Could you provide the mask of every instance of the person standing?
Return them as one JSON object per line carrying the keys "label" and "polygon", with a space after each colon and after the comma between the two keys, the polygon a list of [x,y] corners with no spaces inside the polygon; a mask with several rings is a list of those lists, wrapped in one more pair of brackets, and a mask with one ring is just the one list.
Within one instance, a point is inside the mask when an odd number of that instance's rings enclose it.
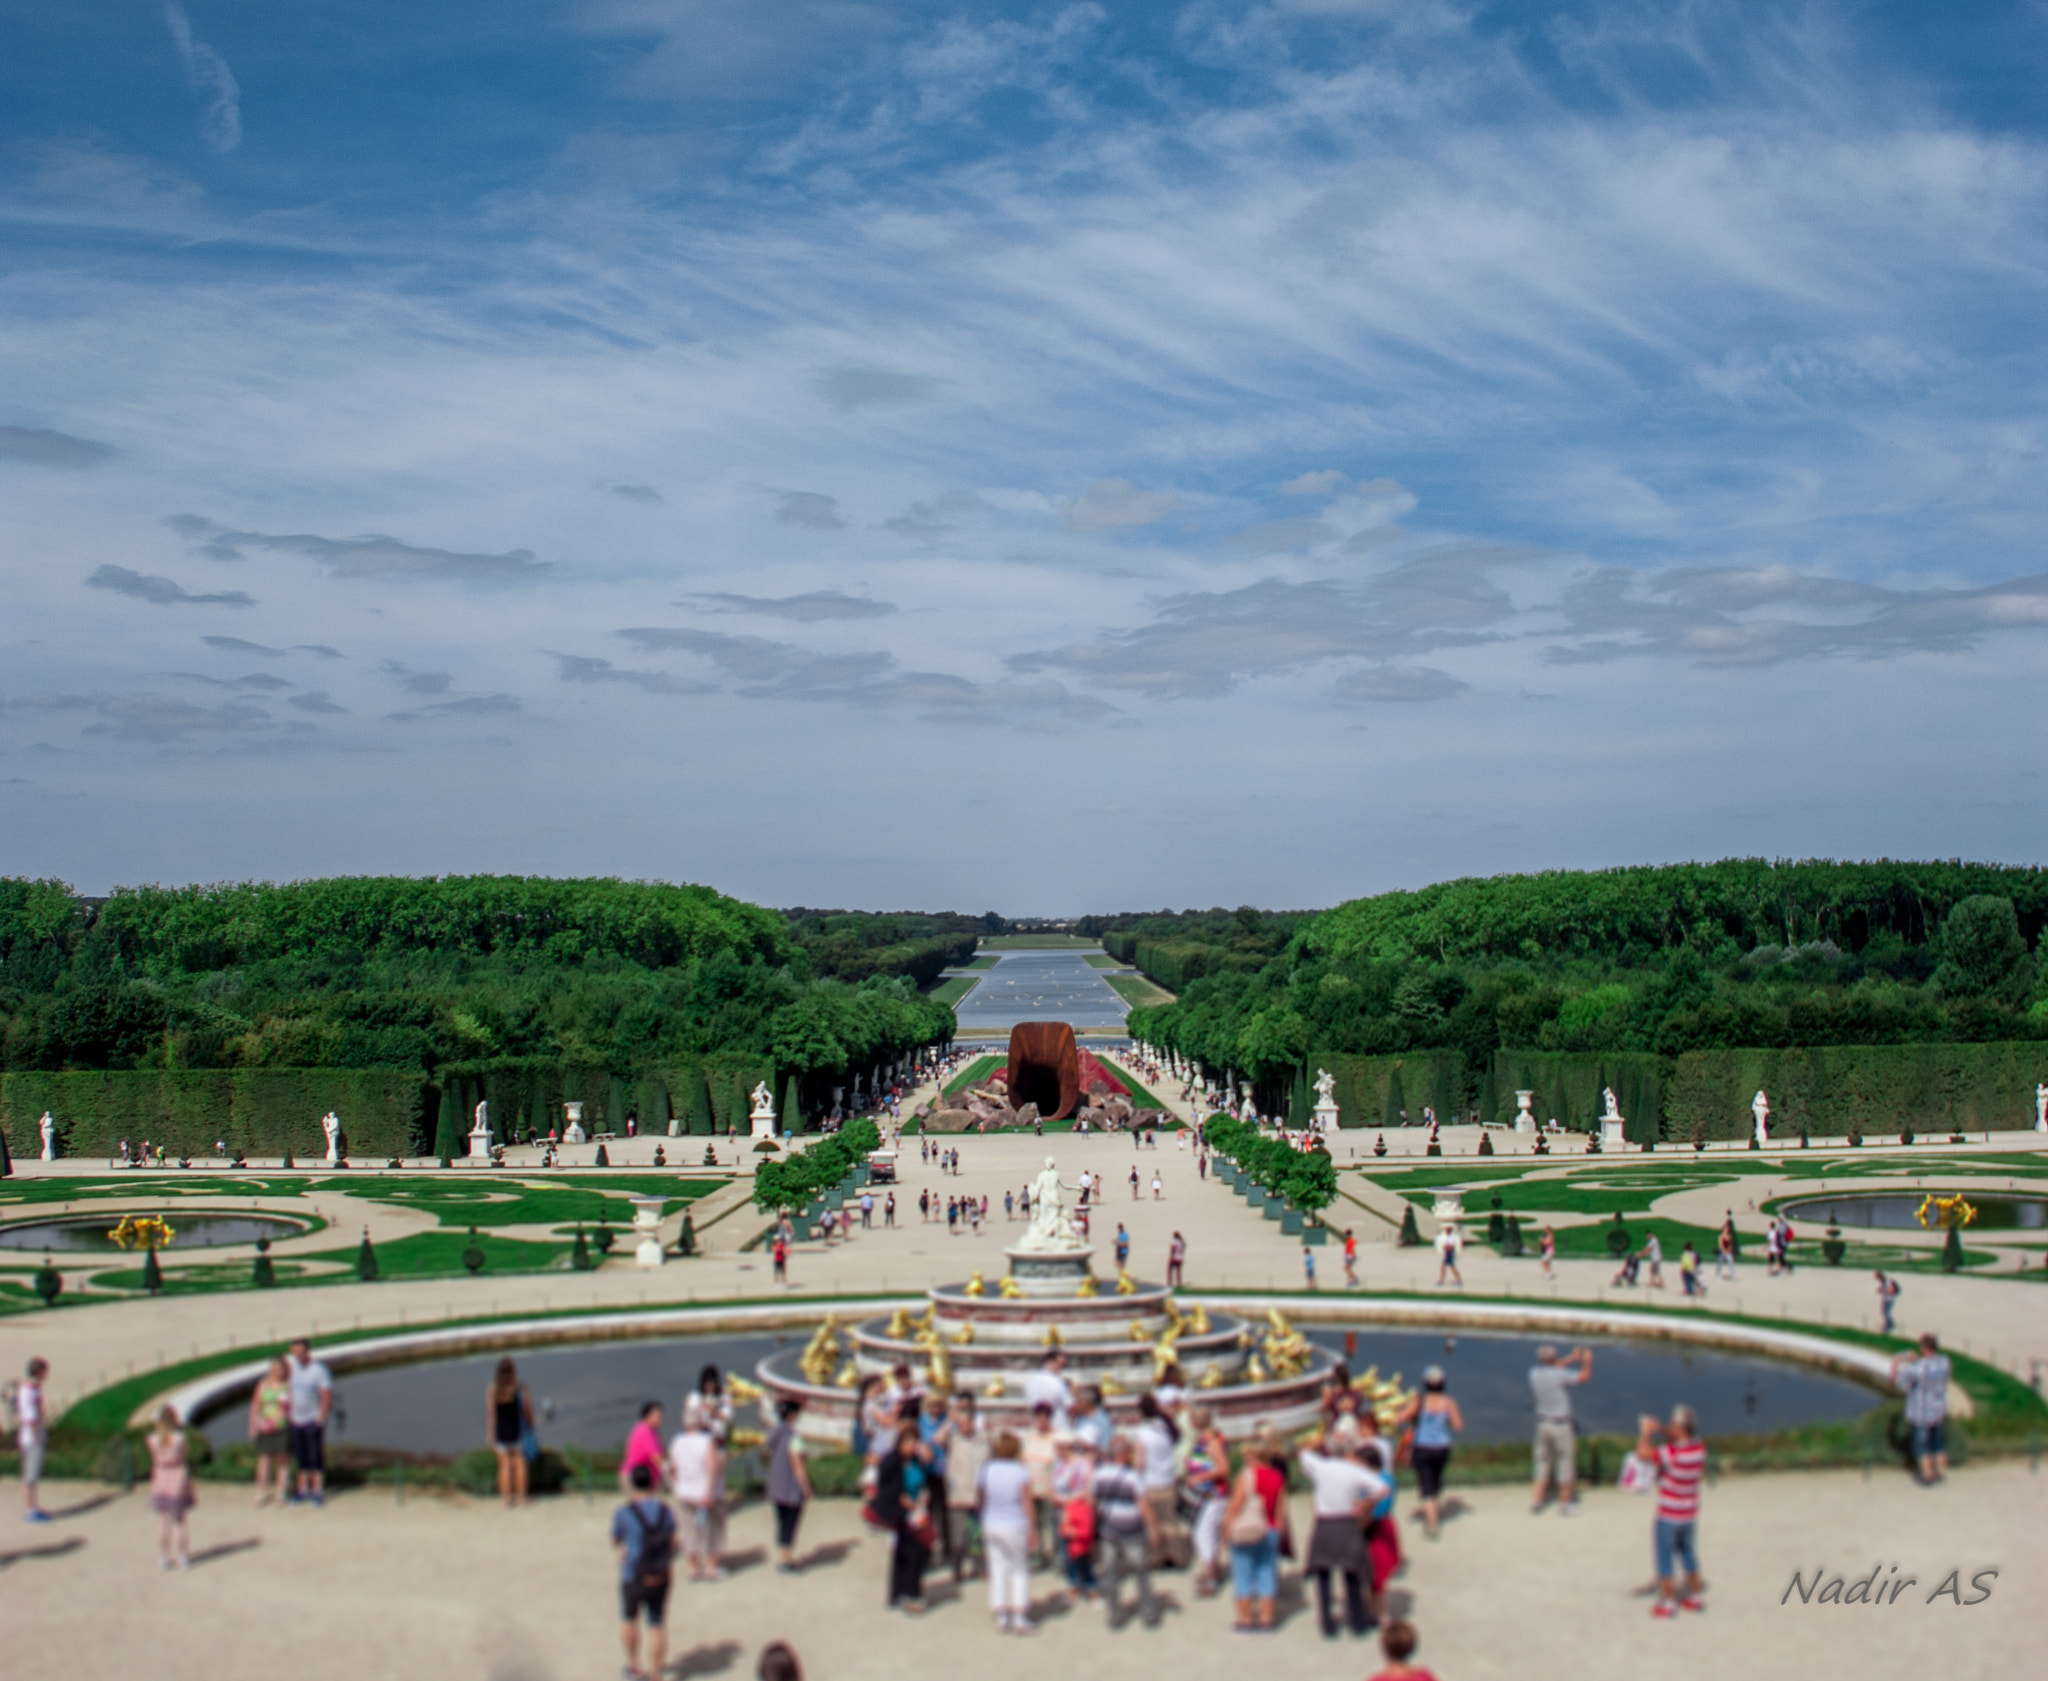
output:
{"label": "person standing", "polygon": [[159,1409],[147,1446],[151,1457],[150,1504],[159,1519],[159,1569],[190,1569],[188,1513],[196,1502],[188,1459],[188,1441],[176,1409],[167,1403]]}
{"label": "person standing", "polygon": [[1021,1461],[1021,1445],[1014,1431],[1001,1431],[975,1475],[976,1505],[985,1546],[991,1610],[998,1632],[1025,1635],[1037,1632],[1029,1617],[1031,1539],[1034,1526],[1031,1476]]}
{"label": "person standing", "polygon": [[1160,1539],[1152,1506],[1146,1499],[1143,1478],[1137,1467],[1138,1447],[1129,1437],[1119,1436],[1113,1441],[1110,1462],[1097,1468],[1092,1482],[1105,1574],[1102,1589],[1106,1606],[1107,1626],[1113,1632],[1129,1619],[1122,1605],[1122,1584],[1126,1576],[1135,1576],[1137,1584],[1137,1613],[1149,1629],[1158,1625],[1158,1613],[1151,1582],[1151,1559]]}
{"label": "person standing", "polygon": [[886,1229],[893,1229],[897,1208],[896,1194],[892,1188],[887,1194],[884,1209],[884,1223]]}
{"label": "person standing", "polygon": [[1314,1523],[1304,1570],[1316,1579],[1319,1622],[1325,1639],[1335,1639],[1339,1632],[1333,1609],[1332,1574],[1342,1574],[1347,1625],[1353,1636],[1363,1636],[1373,1625],[1366,1600],[1372,1572],[1365,1539],[1365,1527],[1388,1485],[1358,1462],[1355,1454],[1336,1447],[1325,1434],[1314,1448],[1304,1447],[1296,1457],[1312,1487]]}
{"label": "person standing", "polygon": [[665,1457],[661,1434],[663,1407],[659,1401],[649,1400],[643,1403],[625,1444],[619,1475],[621,1490],[629,1495],[634,1488],[633,1473],[638,1466],[645,1465],[650,1469],[650,1488],[658,1486],[664,1470]]}
{"label": "person standing", "polygon": [[1560,1515],[1569,1516],[1576,1512],[1576,1440],[1570,1390],[1589,1380],[1593,1359],[1591,1348],[1578,1346],[1560,1361],[1553,1346],[1541,1346],[1527,1378],[1534,1402],[1535,1422],[1533,1454],[1534,1472],[1531,1513],[1542,1512],[1551,1482],[1555,1479]]}
{"label": "person standing", "polygon": [[682,1425],[669,1446],[669,1488],[679,1510],[684,1554],[692,1581],[723,1580],[715,1534],[716,1511],[722,1471],[720,1450],[700,1397],[690,1396],[682,1408]]}
{"label": "person standing", "polygon": [[1311,1291],[1317,1290],[1315,1258],[1313,1248],[1305,1241],[1302,1248],[1305,1288]]}
{"label": "person standing", "polygon": [[889,1609],[900,1607],[914,1615],[926,1611],[924,1580],[929,1563],[933,1533],[928,1453],[916,1417],[906,1417],[898,1423],[892,1443],[878,1465],[873,1508],[893,1534],[887,1604]]}
{"label": "person standing", "polygon": [[1725,1211],[1724,1220],[1717,1237],[1716,1277],[1733,1280],[1736,1276],[1737,1242],[1732,1209]]}
{"label": "person standing", "polygon": [[1208,1406],[1195,1406],[1188,1415],[1191,1439],[1182,1467],[1183,1482],[1196,1509],[1191,1528],[1196,1571],[1194,1591],[1197,1597],[1213,1597],[1219,1584],[1222,1520],[1229,1501],[1230,1469],[1229,1447]]}
{"label": "person standing", "polygon": [[1917,1356],[1905,1353],[1895,1356],[1891,1364],[1891,1381],[1905,1392],[1904,1416],[1911,1430],[1917,1482],[1926,1487],[1944,1479],[1949,1464],[1946,1448],[1946,1396],[1951,1374],[1950,1360],[1939,1352],[1938,1338],[1930,1331],[1919,1338]]}
{"label": "person standing", "polygon": [[1155,1201],[1163,1200],[1163,1180],[1161,1174],[1155,1170],[1151,1182],[1152,1193]]}
{"label": "person standing", "polygon": [[289,1455],[288,1416],[290,1394],[287,1363],[281,1355],[272,1359],[265,1373],[252,1392],[247,1427],[256,1458],[254,1505],[259,1507],[286,1499],[289,1489]]}
{"label": "person standing", "polygon": [[[1651,1615],[1668,1620],[1683,1610],[1704,1611],[1695,1536],[1706,1450],[1698,1436],[1695,1416],[1690,1406],[1674,1406],[1668,1427],[1649,1415],[1640,1417],[1637,1457],[1654,1464],[1657,1477],[1657,1506],[1654,1533],[1658,1596]],[[1686,1572],[1681,1595],[1677,1580],[1677,1567],[1682,1564]]]}
{"label": "person standing", "polygon": [[777,1569],[782,1574],[798,1573],[795,1549],[803,1508],[813,1495],[807,1464],[796,1424],[804,1403],[793,1396],[779,1402],[776,1421],[763,1444],[766,1467],[766,1492],[775,1512]]}
{"label": "person standing", "polygon": [[486,1398],[487,1440],[496,1453],[499,1497],[507,1508],[528,1503],[529,1463],[526,1450],[534,1422],[530,1392],[518,1377],[514,1360],[509,1355],[498,1360]]}
{"label": "person standing", "polygon": [[17,1442],[24,1499],[24,1522],[42,1525],[51,1521],[50,1514],[40,1505],[40,1484],[48,1437],[46,1386],[49,1368],[47,1360],[37,1355],[27,1362],[24,1377],[15,1388],[14,1403]]}
{"label": "person standing", "polygon": [[1184,1265],[1187,1248],[1186,1240],[1180,1231],[1175,1230],[1170,1239],[1167,1270],[1167,1283],[1169,1288],[1179,1288],[1183,1286]]}
{"label": "person standing", "polygon": [[1663,1257],[1661,1243],[1653,1229],[1647,1235],[1644,1246],[1644,1258],[1648,1266],[1647,1286],[1660,1289],[1665,1287],[1661,1272]]}
{"label": "person standing", "polygon": [[[625,1657],[625,1676],[640,1681],[659,1681],[665,1668],[665,1610],[670,1589],[676,1536],[675,1515],[655,1494],[655,1467],[643,1461],[634,1465],[629,1480],[630,1497],[614,1514],[610,1534],[620,1561],[621,1634]],[[646,1621],[645,1665],[642,1661],[641,1623]]]}
{"label": "person standing", "polygon": [[1134,1162],[1130,1171],[1129,1178],[1132,1200],[1139,1200],[1141,1181],[1140,1171]]}
{"label": "person standing", "polygon": [[1166,1411],[1157,1392],[1141,1393],[1136,1404],[1140,1420],[1130,1433],[1138,1451],[1136,1460],[1152,1522],[1146,1527],[1154,1540],[1151,1561],[1154,1568],[1177,1568],[1185,1564],[1190,1548],[1179,1517],[1179,1466],[1176,1458],[1180,1431]]}
{"label": "person standing", "polygon": [[1115,1260],[1119,1273],[1127,1270],[1131,1244],[1131,1240],[1125,1227],[1120,1221],[1117,1226],[1113,1244]]}
{"label": "person standing", "polygon": [[1082,1385],[1076,1391],[1070,1426],[1072,1433],[1087,1444],[1099,1457],[1106,1457],[1114,1432],[1113,1423],[1104,1405],[1101,1390],[1096,1385]]}
{"label": "person standing", "polygon": [[1405,1410],[1405,1420],[1413,1429],[1411,1459],[1417,1481],[1425,1533],[1432,1542],[1439,1538],[1441,1486],[1457,1433],[1462,1431],[1462,1417],[1457,1402],[1447,1394],[1445,1372],[1434,1364],[1423,1371],[1423,1392],[1411,1398]]}
{"label": "person standing", "polygon": [[1895,1334],[1895,1306],[1900,1287],[1899,1282],[1880,1270],[1875,1273],[1877,1294],[1882,1320],[1882,1330],[1885,1335]]}
{"label": "person standing", "polygon": [[870,1190],[864,1189],[859,1199],[859,1204],[862,1229],[867,1230],[872,1229],[872,1221],[875,1205],[875,1200]]}
{"label": "person standing", "polygon": [[1072,1389],[1065,1375],[1066,1357],[1063,1351],[1055,1347],[1045,1354],[1039,1370],[1028,1375],[1023,1385],[1023,1398],[1027,1406],[1034,1411],[1042,1405],[1051,1409],[1052,1429],[1062,1432],[1068,1429],[1074,1401]]}
{"label": "person standing", "polygon": [[1355,1232],[1347,1227],[1343,1234],[1343,1264],[1347,1288],[1359,1288],[1360,1282],[1357,1267],[1358,1246]]}
{"label": "person standing", "polygon": [[1700,1278],[1701,1258],[1689,1237],[1682,1246],[1680,1257],[1680,1274],[1683,1295],[1688,1299],[1695,1299],[1704,1293]]}
{"label": "person standing", "polygon": [[1539,1249],[1540,1263],[1542,1275],[1547,1278],[1554,1278],[1554,1264],[1556,1252],[1556,1236],[1553,1228],[1547,1225],[1543,1229],[1540,1240]]}
{"label": "person standing", "polygon": [[1235,1612],[1234,1632],[1242,1634],[1270,1632],[1275,1624],[1280,1546],[1286,1523],[1286,1480],[1281,1466],[1285,1451],[1272,1427],[1263,1425],[1245,1452],[1222,1522],[1223,1536],[1230,1546]]}
{"label": "person standing", "polygon": [[789,1243],[783,1230],[778,1227],[772,1240],[771,1251],[774,1282],[787,1286],[788,1281]]}
{"label": "person standing", "polygon": [[324,1431],[333,1407],[332,1377],[326,1364],[313,1358],[309,1341],[302,1337],[292,1344],[289,1368],[288,1435],[297,1472],[293,1501],[309,1500],[317,1507],[324,1506]]}
{"label": "person standing", "polygon": [[963,1581],[976,1549],[980,1504],[979,1475],[991,1452],[988,1433],[979,1427],[973,1394],[963,1391],[953,1396],[943,1438],[947,1522],[945,1528],[946,1554],[956,1585]]}
{"label": "person standing", "polygon": [[1460,1234],[1455,1221],[1447,1221],[1440,1229],[1436,1241],[1440,1259],[1440,1266],[1437,1284],[1440,1288],[1448,1280],[1462,1287],[1463,1281],[1458,1266],[1458,1258],[1460,1247]]}

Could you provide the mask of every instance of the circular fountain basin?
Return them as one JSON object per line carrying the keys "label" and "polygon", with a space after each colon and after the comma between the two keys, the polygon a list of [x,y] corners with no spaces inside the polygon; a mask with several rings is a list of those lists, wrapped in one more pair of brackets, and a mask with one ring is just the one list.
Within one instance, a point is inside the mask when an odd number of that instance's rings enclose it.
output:
{"label": "circular fountain basin", "polygon": [[[1917,1216],[1929,1192],[1917,1191],[1855,1191],[1832,1194],[1802,1195],[1779,1204],[1779,1211],[1792,1220],[1857,1228],[1941,1232],[1939,1224],[1923,1228]],[[1964,1232],[2048,1230],[2048,1197],[2016,1193],[1963,1191],[1959,1194],[1977,1211]]]}
{"label": "circular fountain basin", "polygon": [[[178,1251],[249,1244],[260,1238],[279,1240],[300,1237],[319,1228],[315,1220],[234,1210],[176,1208],[151,1212],[168,1223],[174,1234],[170,1249]],[[127,1252],[110,1235],[123,1218],[138,1211],[129,1210],[116,1213],[75,1214],[40,1218],[0,1225],[0,1249],[39,1250],[77,1254],[122,1254]]]}

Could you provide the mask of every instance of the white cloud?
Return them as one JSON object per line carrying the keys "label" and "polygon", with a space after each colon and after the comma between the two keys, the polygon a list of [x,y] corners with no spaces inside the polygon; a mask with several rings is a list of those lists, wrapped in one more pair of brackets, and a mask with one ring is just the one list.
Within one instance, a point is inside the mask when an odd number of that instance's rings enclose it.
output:
{"label": "white cloud", "polygon": [[199,126],[203,141],[213,150],[222,154],[236,150],[242,139],[239,86],[225,61],[213,47],[194,39],[184,8],[172,0],[165,6],[166,21],[183,62],[190,87],[205,103]]}
{"label": "white cloud", "polygon": [[1122,477],[1095,481],[1081,495],[1060,503],[1060,521],[1069,531],[1098,531],[1156,524],[1170,516],[1180,505],[1180,498],[1172,493],[1142,490]]}

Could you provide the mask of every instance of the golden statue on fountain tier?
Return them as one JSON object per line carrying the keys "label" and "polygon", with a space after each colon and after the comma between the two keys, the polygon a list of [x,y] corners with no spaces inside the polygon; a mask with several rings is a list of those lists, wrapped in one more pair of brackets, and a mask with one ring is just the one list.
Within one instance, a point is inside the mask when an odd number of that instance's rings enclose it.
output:
{"label": "golden statue on fountain tier", "polygon": [[836,1315],[828,1314],[816,1331],[800,1357],[799,1368],[806,1380],[815,1385],[823,1386],[831,1381],[841,1353],[841,1341]]}
{"label": "golden statue on fountain tier", "polygon": [[1024,1293],[1019,1281],[1014,1277],[1007,1276],[1001,1280],[999,1288],[1000,1297],[1007,1300],[1013,1300],[1021,1298]]}
{"label": "golden statue on fountain tier", "polygon": [[1199,1302],[1183,1317],[1184,1334],[1200,1336],[1209,1334],[1211,1328],[1207,1307]]}
{"label": "golden statue on fountain tier", "polygon": [[1294,1377],[1306,1370],[1312,1357],[1313,1347],[1306,1338],[1292,1327],[1278,1309],[1268,1309],[1268,1334],[1262,1340],[1262,1350],[1275,1377],[1281,1379]]}
{"label": "golden statue on fountain tier", "polygon": [[975,1270],[963,1290],[964,1295],[971,1298],[981,1298],[985,1293],[985,1285],[981,1271]]}
{"label": "golden statue on fountain tier", "polygon": [[884,1336],[891,1340],[909,1340],[913,1333],[913,1317],[908,1307],[899,1305],[893,1312],[885,1328]]}

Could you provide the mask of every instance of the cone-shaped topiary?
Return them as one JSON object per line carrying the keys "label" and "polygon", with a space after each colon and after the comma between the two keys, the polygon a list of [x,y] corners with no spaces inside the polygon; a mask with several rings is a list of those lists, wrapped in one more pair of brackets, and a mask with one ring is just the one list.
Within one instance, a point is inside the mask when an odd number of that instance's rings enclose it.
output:
{"label": "cone-shaped topiary", "polygon": [[464,1148],[459,1113],[459,1098],[452,1083],[442,1088],[433,1150],[442,1168],[452,1167],[453,1159]]}
{"label": "cone-shaped topiary", "polygon": [[63,1288],[62,1274],[53,1265],[49,1252],[46,1249],[42,1265],[34,1275],[33,1288],[46,1307],[53,1307]]}
{"label": "cone-shaped topiary", "polygon": [[781,1113],[781,1123],[783,1130],[793,1136],[803,1131],[803,1125],[799,1097],[799,1085],[797,1076],[792,1073],[786,1081],[783,1106]]}
{"label": "cone-shaped topiary", "polygon": [[1419,1232],[1414,1207],[1411,1205],[1405,1208],[1398,1243],[1403,1247],[1422,1247],[1423,1240]]}
{"label": "cone-shaped topiary", "polygon": [[4,1129],[0,1129],[0,1178],[10,1177],[13,1173],[11,1158],[8,1149]]}
{"label": "cone-shaped topiary", "polygon": [[479,1242],[477,1228],[471,1227],[468,1234],[469,1241],[461,1256],[462,1263],[472,1276],[476,1275],[484,1268],[487,1258]]}
{"label": "cone-shaped topiary", "polygon": [[697,1252],[697,1238],[690,1212],[687,1208],[677,1241],[677,1253],[683,1256],[694,1256]]}
{"label": "cone-shaped topiary", "polygon": [[379,1278],[379,1263],[371,1240],[365,1226],[362,1236],[356,1261],[357,1276],[360,1281],[373,1282]]}
{"label": "cone-shaped topiary", "polygon": [[1506,1226],[1505,1218],[1501,1210],[1501,1199],[1497,1193],[1493,1198],[1493,1206],[1489,1217],[1487,1241],[1497,1246],[1505,1242]]}
{"label": "cone-shaped topiary", "polygon": [[1494,1148],[1489,1134],[1482,1133],[1477,1152],[1480,1156],[1491,1156],[1495,1154]]}
{"label": "cone-shaped topiary", "polygon": [[1507,1218],[1502,1254],[1509,1257],[1520,1257],[1524,1252],[1524,1242],[1519,1215],[1510,1214]]}
{"label": "cone-shaped topiary", "polygon": [[607,1149],[601,1142],[597,1147],[593,1165],[600,1168],[605,1168],[610,1166]]}
{"label": "cone-shaped topiary", "polygon": [[145,1258],[142,1273],[142,1283],[144,1290],[153,1296],[161,1291],[165,1283],[154,1246],[145,1250]]}
{"label": "cone-shaped topiary", "polygon": [[256,1241],[256,1252],[252,1266],[252,1285],[257,1288],[270,1288],[275,1286],[276,1280],[274,1263],[269,1253],[271,1241],[268,1237],[259,1237]]}
{"label": "cone-shaped topiary", "polygon": [[609,1255],[615,1243],[615,1235],[601,1212],[595,1240],[595,1246],[600,1255]]}
{"label": "cone-shaped topiary", "polygon": [[1631,1236],[1623,1223],[1621,1211],[1616,1209],[1612,1223],[1605,1231],[1605,1244],[1611,1256],[1618,1259],[1627,1254],[1631,1246]]}
{"label": "cone-shaped topiary", "polygon": [[571,1259],[572,1269],[579,1271],[589,1271],[594,1264],[583,1227],[580,1223],[576,1227]]}
{"label": "cone-shaped topiary", "polygon": [[1964,1265],[1964,1253],[1959,1226],[1950,1223],[1941,1256],[1941,1266],[1944,1273],[1958,1272]]}

